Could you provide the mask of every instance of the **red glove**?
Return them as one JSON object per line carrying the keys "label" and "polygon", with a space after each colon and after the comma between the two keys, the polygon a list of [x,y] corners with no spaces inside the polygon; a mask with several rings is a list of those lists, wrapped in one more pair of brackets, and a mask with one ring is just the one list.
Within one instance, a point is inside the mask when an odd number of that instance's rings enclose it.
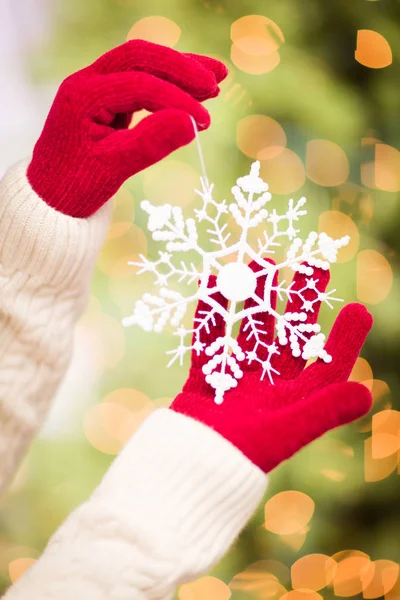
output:
{"label": "red glove", "polygon": [[[114,195],[126,179],[160,160],[178,148],[189,143],[195,136],[191,115],[195,120],[199,129],[207,129],[210,124],[209,112],[198,102],[217,96],[219,92],[218,84],[227,76],[227,70],[223,64],[211,58],[189,54],[185,55],[169,48],[134,39],[108,52],[90,66],[68,77],[61,85],[33,154],[27,173],[32,188],[47,204],[64,213],[76,217],[87,217],[95,212]],[[127,129],[133,113],[144,108],[152,113],[131,130]]]}
{"label": "red glove", "polygon": [[[186,384],[171,406],[172,410],[186,415],[204,423],[215,430],[235,446],[256,465],[265,472],[270,471],[303,447],[329,430],[357,419],[367,413],[371,406],[372,400],[370,392],[361,384],[347,381],[372,324],[372,317],[361,304],[350,304],[343,308],[336,320],[326,344],[326,351],[332,355],[332,362],[328,364],[320,359],[305,369],[305,361],[301,358],[294,358],[288,346],[278,346],[280,352],[272,366],[281,374],[275,378],[273,386],[268,380],[260,381],[261,365],[257,362],[240,364],[244,374],[236,388],[226,393],[222,405],[214,403],[214,389],[207,384],[201,367],[209,358],[204,352],[198,355],[193,351],[191,370]],[[209,346],[217,337],[224,335],[224,322],[220,316],[214,328],[200,339]],[[264,322],[264,330],[272,333],[263,340],[270,345],[273,339],[274,318],[267,314],[257,315],[257,319]],[[314,277],[320,280],[319,288],[322,292],[326,288],[329,278],[329,272],[316,269]],[[247,341],[246,322],[243,320],[238,340],[244,351],[251,347]],[[296,274],[293,289],[303,289],[305,284],[305,275]],[[308,323],[316,322],[320,306],[314,303],[314,312],[309,313]],[[298,312],[301,308],[298,299],[288,304],[287,311]],[[261,297],[265,282],[259,277],[256,293]],[[203,302],[199,302],[196,317],[210,307]],[[226,307],[227,300],[219,293],[213,297]],[[215,285],[215,281],[210,278],[209,287]],[[246,306],[253,305],[251,299]]]}

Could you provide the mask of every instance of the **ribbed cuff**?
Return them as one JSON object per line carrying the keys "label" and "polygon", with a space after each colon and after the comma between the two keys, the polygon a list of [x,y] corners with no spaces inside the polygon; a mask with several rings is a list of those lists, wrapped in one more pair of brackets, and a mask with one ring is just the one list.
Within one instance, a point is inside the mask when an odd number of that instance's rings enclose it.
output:
{"label": "ribbed cuff", "polygon": [[39,280],[42,284],[52,286],[56,288],[79,285],[83,275],[92,271],[99,251],[103,243],[109,225],[111,206],[106,205],[91,217],[86,219],[75,218],[63,214],[48,206],[32,189],[27,179],[26,173],[29,161],[23,161],[8,170],[0,182],[0,252],[2,268],[12,271],[20,271]]}
{"label": "ribbed cuff", "polygon": [[[224,554],[253,513],[264,495],[267,484],[267,476],[229,442],[213,430],[193,419],[167,409],[159,409],[150,415],[116,460],[96,492],[95,497],[122,517],[128,528],[130,519],[136,521],[138,505],[146,501],[146,527],[151,527],[150,522],[157,523],[161,515],[163,531],[172,531],[181,550],[179,555],[195,575],[206,571]],[[158,539],[164,536],[159,532]]]}

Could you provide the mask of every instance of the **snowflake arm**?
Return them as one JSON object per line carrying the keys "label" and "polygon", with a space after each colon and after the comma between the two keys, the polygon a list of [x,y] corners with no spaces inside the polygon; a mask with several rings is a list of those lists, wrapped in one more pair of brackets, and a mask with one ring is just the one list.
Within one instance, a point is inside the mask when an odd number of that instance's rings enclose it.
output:
{"label": "snowflake arm", "polygon": [[159,295],[154,295],[147,293],[143,295],[142,299],[136,301],[133,313],[132,315],[123,319],[122,324],[126,327],[132,325],[139,325],[146,331],[153,331],[160,333],[168,322],[175,327],[179,326],[187,311],[187,308],[190,303],[198,298],[198,294],[186,298],[179,293],[167,288],[161,288]]}
{"label": "snowflake arm", "polygon": [[188,265],[184,260],[180,260],[180,267],[175,266],[172,260],[172,254],[160,251],[158,260],[152,262],[142,255],[139,255],[141,262],[129,261],[129,265],[138,267],[137,275],[139,275],[145,272],[149,272],[154,274],[156,278],[156,285],[167,286],[170,279],[176,276],[179,283],[184,282],[190,284],[200,279],[201,273],[192,262]]}
{"label": "snowflake arm", "polygon": [[[211,228],[207,229],[207,233],[210,237],[210,241],[223,249],[227,249],[227,243],[231,235],[230,233],[226,232],[228,226],[227,223],[220,225],[221,217],[228,212],[226,201],[218,202],[214,201],[212,194],[214,185],[209,185],[208,182],[201,178],[201,182],[202,190],[194,190],[203,199],[203,207],[199,210],[194,210],[199,223],[205,221],[211,224]],[[211,208],[214,216],[209,215]]]}
{"label": "snowflake arm", "polygon": [[158,241],[166,242],[166,249],[170,252],[194,250],[199,254],[203,256],[204,252],[198,245],[198,235],[195,222],[193,218],[184,219],[182,209],[177,206],[173,207],[168,204],[161,206],[154,206],[147,200],[141,202],[141,208],[149,215],[148,228],[152,234],[153,240]]}

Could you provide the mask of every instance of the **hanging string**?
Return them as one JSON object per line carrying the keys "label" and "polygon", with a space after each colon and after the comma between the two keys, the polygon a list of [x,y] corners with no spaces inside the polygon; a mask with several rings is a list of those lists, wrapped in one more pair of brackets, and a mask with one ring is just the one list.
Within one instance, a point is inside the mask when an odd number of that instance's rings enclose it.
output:
{"label": "hanging string", "polygon": [[202,173],[202,177],[204,181],[204,184],[207,189],[209,188],[209,182],[206,170],[205,164],[204,157],[200,141],[199,133],[195,119],[191,116],[190,117],[192,121],[195,134],[195,137],[197,149],[201,167]]}

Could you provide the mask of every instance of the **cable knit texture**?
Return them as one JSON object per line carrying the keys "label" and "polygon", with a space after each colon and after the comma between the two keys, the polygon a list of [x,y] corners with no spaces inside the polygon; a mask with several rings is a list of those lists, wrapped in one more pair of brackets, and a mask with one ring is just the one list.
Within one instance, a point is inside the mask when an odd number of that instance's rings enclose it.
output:
{"label": "cable knit texture", "polygon": [[105,207],[87,221],[63,215],[46,205],[32,190],[26,178],[27,162],[22,162],[9,170],[0,182],[0,466],[0,492],[5,486],[42,423],[49,409],[51,400],[67,368],[70,357],[75,323],[85,307],[89,293],[91,276],[99,250],[104,240],[109,223],[110,207]]}
{"label": "cable knit texture", "polygon": [[177,585],[201,576],[223,555],[258,505],[265,491],[267,481],[265,475],[228,442],[204,425],[167,409],[159,409],[152,414],[128,443],[88,502],[76,510],[54,536],[42,557],[10,591],[5,598],[9,600],[68,600],[72,598],[89,600],[166,600],[172,598]]}

